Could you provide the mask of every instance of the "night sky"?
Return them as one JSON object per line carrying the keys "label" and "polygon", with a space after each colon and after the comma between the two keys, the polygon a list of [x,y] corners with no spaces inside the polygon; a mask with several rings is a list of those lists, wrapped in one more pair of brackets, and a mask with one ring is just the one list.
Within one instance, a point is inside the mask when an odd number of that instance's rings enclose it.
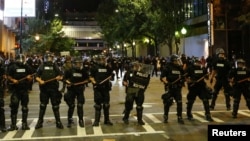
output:
{"label": "night sky", "polygon": [[77,11],[78,12],[94,12],[96,11],[101,0],[64,0],[64,9],[66,9],[71,12]]}

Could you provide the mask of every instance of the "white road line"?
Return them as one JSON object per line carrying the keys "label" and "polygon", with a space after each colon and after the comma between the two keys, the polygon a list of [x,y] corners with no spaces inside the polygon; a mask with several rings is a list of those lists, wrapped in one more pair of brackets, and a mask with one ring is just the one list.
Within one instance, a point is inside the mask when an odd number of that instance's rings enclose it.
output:
{"label": "white road line", "polygon": [[[83,136],[87,135],[86,134],[86,129],[79,126],[79,124],[75,124],[77,125],[77,135],[78,137]],[[79,123],[79,119],[77,117],[77,123]],[[85,120],[84,119],[84,121],[85,121]]]}
{"label": "white road line", "polygon": [[[100,125],[98,126],[93,126],[93,130],[95,135],[99,135],[97,136],[103,135],[103,133]],[[94,119],[91,119],[92,123],[94,123]]]}
{"label": "white road line", "polygon": [[[3,139],[4,141],[7,140],[13,139],[13,138],[17,132],[17,130],[13,130],[15,131],[9,131],[5,136]],[[17,125],[20,125],[22,123],[20,119],[17,123]]]}
{"label": "white road line", "polygon": [[250,114],[248,112],[247,114],[245,110],[245,112],[243,111],[238,111],[238,113],[248,117],[250,117]]}
{"label": "white road line", "polygon": [[[212,117],[215,122],[219,122],[220,123],[224,122],[224,121],[218,118],[214,117]],[[204,112],[195,112],[198,114],[204,116]]]}
{"label": "white road line", "polygon": [[[193,117],[194,119],[199,121],[202,122],[209,122],[203,118],[199,116],[196,116],[194,112]],[[199,115],[200,115],[200,114],[199,113]],[[204,116],[204,115],[203,114],[203,116]]]}
{"label": "white road line", "polygon": [[161,121],[152,114],[143,114],[155,123],[162,123],[162,121]]}
{"label": "white road line", "polygon": [[37,118],[33,120],[29,126],[30,128],[30,130],[25,130],[27,131],[23,134],[22,138],[25,139],[31,139],[32,135],[35,130],[35,126],[38,120],[38,118]]}

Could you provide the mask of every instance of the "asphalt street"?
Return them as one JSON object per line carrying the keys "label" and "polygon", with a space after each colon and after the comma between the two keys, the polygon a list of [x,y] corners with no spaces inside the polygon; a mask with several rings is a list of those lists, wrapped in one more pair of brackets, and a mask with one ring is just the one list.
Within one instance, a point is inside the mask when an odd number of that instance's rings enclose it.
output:
{"label": "asphalt street", "polygon": [[[91,83],[86,88],[84,94],[86,98],[86,101],[84,105],[84,117],[85,127],[81,129],[78,124],[76,110],[74,114],[74,126],[70,128],[67,128],[67,106],[63,99],[60,107],[61,119],[65,129],[57,129],[51,106],[50,103],[47,107],[43,128],[39,129],[34,128],[38,119],[39,107],[39,91],[38,84],[34,83],[32,91],[28,92],[30,97],[28,123],[31,129],[23,131],[20,128],[15,131],[0,133],[0,140],[6,141],[11,140],[28,140],[51,141],[100,141],[150,141],[154,140],[161,141],[207,141],[207,126],[213,124],[246,124],[250,125],[250,111],[246,108],[245,100],[241,99],[239,114],[237,119],[233,119],[231,115],[231,111],[227,111],[224,100],[224,96],[221,91],[218,97],[215,108],[211,113],[214,120],[214,122],[209,122],[204,119],[204,112],[202,102],[197,98],[193,108],[194,121],[189,121],[186,117],[185,110],[186,112],[186,100],[187,88],[183,86],[183,111],[184,125],[178,124],[176,113],[176,106],[175,104],[171,107],[169,115],[169,123],[163,123],[163,106],[161,96],[164,92],[163,84],[160,82],[159,77],[153,76],[150,81],[150,84],[145,93],[145,98],[143,120],[147,123],[143,126],[137,125],[136,114],[135,108],[132,110],[128,125],[124,124],[122,120],[124,107],[125,93],[124,87],[122,85],[122,79],[116,79],[112,82],[113,86],[110,95],[111,97],[110,118],[114,125],[112,126],[103,125],[103,116],[102,114],[100,125],[99,127],[93,127],[92,125],[94,118],[94,114],[93,89]],[[9,109],[10,94],[6,92],[5,101],[5,107],[6,123],[7,127],[11,124],[10,119],[10,107]],[[19,106],[18,121],[17,126],[21,128],[21,109]]]}

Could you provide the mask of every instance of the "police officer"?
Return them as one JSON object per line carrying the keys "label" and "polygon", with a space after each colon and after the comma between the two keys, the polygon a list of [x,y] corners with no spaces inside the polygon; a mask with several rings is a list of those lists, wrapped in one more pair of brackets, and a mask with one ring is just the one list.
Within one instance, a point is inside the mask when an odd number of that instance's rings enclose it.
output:
{"label": "police officer", "polygon": [[92,82],[94,91],[94,98],[95,106],[94,104],[95,112],[95,120],[93,124],[93,126],[99,126],[100,118],[101,114],[101,110],[103,107],[104,115],[104,124],[107,125],[113,125],[109,118],[110,100],[110,93],[109,93],[112,87],[110,80],[113,80],[114,78],[113,70],[107,63],[104,57],[101,56],[101,57],[96,58],[96,64],[90,68],[90,81]]}
{"label": "police officer", "polygon": [[210,106],[210,109],[213,110],[215,106],[215,103],[217,99],[217,97],[221,88],[223,87],[224,88],[224,92],[226,105],[227,110],[230,110],[231,108],[229,91],[230,89],[230,87],[228,79],[228,75],[231,68],[230,62],[226,59],[224,50],[222,48],[218,48],[216,52],[217,56],[215,59],[215,61],[213,63],[212,72],[210,80],[210,83],[212,83],[215,76],[216,80],[216,81],[214,85],[214,90]]}
{"label": "police officer", "polygon": [[1,60],[0,58],[0,128],[1,132],[5,132],[7,131],[6,129],[5,120],[5,116],[4,112],[5,114],[4,105],[4,84],[6,79],[5,68],[3,62],[2,58]]}
{"label": "police officer", "polygon": [[164,107],[164,123],[167,123],[168,121],[168,117],[169,109],[172,104],[173,100],[172,99],[173,97],[176,102],[177,106],[177,117],[178,123],[183,124],[184,124],[184,122],[182,116],[182,94],[181,94],[184,78],[184,72],[182,68],[182,63],[178,55],[171,55],[170,61],[171,61],[165,68],[162,72],[160,78],[160,79],[168,88],[168,92],[163,95],[162,96]]}
{"label": "police officer", "polygon": [[211,121],[213,121],[212,117],[211,117],[209,105],[209,100],[211,97],[210,93],[208,93],[212,90],[208,88],[204,79],[208,79],[208,70],[203,66],[201,61],[197,58],[196,58],[193,63],[193,64],[188,66],[187,71],[186,81],[188,85],[188,89],[189,91],[187,95],[187,116],[188,120],[193,120],[192,109],[194,103],[197,96],[202,100],[205,112],[205,116],[206,120]]}
{"label": "police officer", "polygon": [[233,118],[237,118],[238,108],[239,110],[239,104],[241,99],[241,95],[243,95],[247,106],[249,110],[250,108],[250,87],[250,73],[249,69],[247,69],[245,64],[245,60],[241,59],[237,59],[236,61],[237,67],[233,69],[229,72],[229,80],[231,85],[233,89],[233,91],[232,89],[234,101],[233,104],[233,109],[232,116]]}
{"label": "police officer", "polygon": [[[67,55],[63,64],[62,68],[62,72],[63,74],[68,70],[72,68],[72,63],[71,56]],[[60,91],[63,93],[65,92],[66,84],[65,80],[64,82],[63,80],[63,85]]]}
{"label": "police officer", "polygon": [[143,120],[142,121],[143,108],[144,98],[145,98],[144,94],[147,87],[149,83],[151,73],[147,73],[143,72],[142,68],[143,69],[141,65],[144,65],[137,62],[134,63],[133,64],[133,68],[125,73],[123,80],[123,86],[127,87],[126,88],[126,93],[125,104],[124,115],[123,120],[125,124],[128,124],[129,122],[129,118],[130,112],[133,108],[133,104],[134,102],[136,103],[137,119],[139,125],[143,125],[145,124]]}
{"label": "police officer", "polygon": [[51,101],[52,107],[54,114],[56,122],[56,127],[62,130],[63,126],[60,119],[59,106],[61,102],[62,95],[59,91],[58,89],[59,87],[59,80],[62,80],[62,73],[56,63],[53,63],[53,57],[51,53],[47,52],[44,56],[44,63],[40,65],[37,71],[37,74],[36,79],[39,84],[40,92],[40,101],[39,118],[37,123],[35,127],[35,129],[38,129],[43,127],[43,120],[47,105],[49,103],[49,99]]}
{"label": "police officer", "polygon": [[15,62],[8,67],[7,73],[8,79],[10,82],[9,86],[10,85],[12,85],[12,94],[10,99],[11,117],[11,124],[9,128],[8,127],[8,131],[18,130],[18,127],[16,126],[17,116],[19,105],[19,103],[21,103],[22,109],[22,130],[28,130],[30,129],[27,123],[28,111],[29,96],[28,93],[30,81],[32,81],[32,69],[26,64],[24,64],[25,60],[25,56],[21,54],[20,54],[16,56],[15,61]]}
{"label": "police officer", "polygon": [[84,69],[83,67],[83,63],[81,58],[75,58],[73,62],[73,67],[70,68],[72,69],[67,69],[64,74],[64,81],[66,82],[67,86],[67,92],[64,96],[64,99],[68,106],[68,123],[67,127],[71,127],[74,122],[72,117],[74,112],[75,104],[75,100],[77,100],[77,113],[79,121],[79,125],[80,127],[84,127],[83,112],[83,104],[85,103],[85,99],[84,94],[85,84],[89,82],[89,75],[87,69]]}

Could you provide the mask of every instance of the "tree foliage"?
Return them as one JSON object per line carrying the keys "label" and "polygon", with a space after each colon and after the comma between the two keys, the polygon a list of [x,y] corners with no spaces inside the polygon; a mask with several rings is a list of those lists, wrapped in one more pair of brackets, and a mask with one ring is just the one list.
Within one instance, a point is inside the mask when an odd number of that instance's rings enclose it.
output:
{"label": "tree foliage", "polygon": [[148,38],[150,42],[155,48],[155,55],[159,55],[157,51],[158,51],[158,46],[163,43],[167,43],[170,49],[172,47],[172,43],[174,35],[176,28],[174,25],[176,25],[175,8],[173,1],[159,0],[104,0],[101,4],[98,9],[97,19],[100,26],[105,40],[110,43],[123,42],[132,43],[133,40],[143,40],[144,38]]}

